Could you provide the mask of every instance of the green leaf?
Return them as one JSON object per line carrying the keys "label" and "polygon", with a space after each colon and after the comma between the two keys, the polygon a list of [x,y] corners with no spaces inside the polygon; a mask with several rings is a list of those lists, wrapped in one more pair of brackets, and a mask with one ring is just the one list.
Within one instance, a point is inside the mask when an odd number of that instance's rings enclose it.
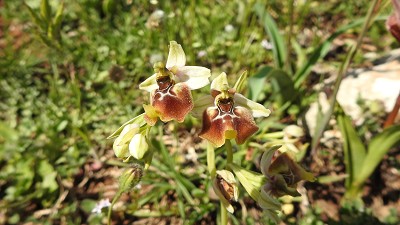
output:
{"label": "green leaf", "polygon": [[80,204],[80,208],[85,212],[87,213],[91,213],[92,209],[95,207],[97,202],[95,200],[89,199],[86,199],[82,200]]}
{"label": "green leaf", "polygon": [[366,149],[361,140],[358,136],[356,131],[354,128],[350,118],[346,115],[338,103],[339,108],[338,112],[337,117],[338,124],[342,134],[344,141],[343,145],[346,169],[346,173],[348,174],[348,179],[346,179],[346,187],[349,188],[352,184],[355,178],[355,176],[359,175],[363,166],[365,155],[366,157]]}
{"label": "green leaf", "polygon": [[42,183],[42,188],[47,188],[51,192],[55,191],[58,187],[58,183],[56,182],[56,178],[57,174],[53,167],[49,162],[42,160],[39,165],[38,172],[41,176],[43,180]]}
{"label": "green leaf", "polygon": [[42,31],[46,31],[47,29],[47,25],[33,10],[29,5],[24,2],[23,5],[27,8],[30,15],[33,20],[34,24],[39,27]]}
{"label": "green leaf", "polygon": [[59,5],[57,9],[56,14],[51,25],[52,31],[52,37],[56,40],[60,42],[61,41],[61,37],[60,33],[61,25],[63,17],[64,5],[64,1],[62,1],[60,5]]}
{"label": "green leaf", "polygon": [[7,141],[16,141],[18,138],[18,132],[15,130],[11,128],[6,124],[2,122],[0,122],[0,137],[5,139]]}
{"label": "green leaf", "polygon": [[290,76],[284,71],[279,69],[276,69],[271,71],[268,75],[269,78],[270,76],[272,87],[274,92],[274,96],[280,107],[286,103],[289,103],[293,101],[298,95],[293,82]]}
{"label": "green leaf", "polygon": [[51,22],[51,10],[48,0],[42,0],[40,6],[40,11],[41,17],[43,20],[44,21],[48,24],[52,23]]}
{"label": "green leaf", "polygon": [[238,80],[236,82],[233,88],[235,89],[237,93],[241,93],[243,90],[245,88],[248,75],[248,72],[246,71],[244,71],[240,76]]}
{"label": "green leaf", "polygon": [[396,125],[387,128],[382,132],[373,138],[370,143],[368,147],[368,152],[364,160],[363,166],[360,172],[357,176],[355,182],[357,186],[362,185],[365,181],[372,173],[380,162],[385,154],[393,147],[400,144],[400,125]]}
{"label": "green leaf", "polygon": [[258,97],[261,93],[262,92],[264,87],[265,87],[265,83],[267,75],[270,73],[273,68],[269,66],[263,66],[256,74],[252,76],[248,79],[249,85],[249,98],[254,101],[256,101]]}
{"label": "green leaf", "polygon": [[259,16],[261,23],[264,27],[273,46],[272,50],[274,55],[275,62],[275,66],[280,69],[283,69],[284,67],[285,62],[287,58],[287,52],[283,37],[279,32],[278,28],[273,18],[266,12],[265,11],[265,7],[264,5],[260,3],[256,3],[254,7],[255,12]]}

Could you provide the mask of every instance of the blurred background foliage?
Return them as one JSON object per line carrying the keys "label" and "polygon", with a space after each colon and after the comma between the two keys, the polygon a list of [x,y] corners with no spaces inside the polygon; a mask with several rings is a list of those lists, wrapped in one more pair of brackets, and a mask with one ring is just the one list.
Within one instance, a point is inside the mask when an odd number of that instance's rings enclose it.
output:
{"label": "blurred background foliage", "polygon": [[[310,70],[305,73],[303,81],[294,86],[293,75],[309,61],[311,55],[324,43],[332,44],[315,63],[326,65],[333,71],[337,71],[345,57],[348,46],[356,41],[361,25],[350,26],[332,39],[328,39],[337,30],[365,17],[370,1],[366,0],[354,1],[293,1],[201,1],[191,0],[171,1],[87,0],[63,1],[55,0],[44,6],[41,0],[0,1],[0,120],[0,224],[22,224],[30,222],[44,224],[100,224],[105,216],[90,213],[95,203],[104,198],[112,198],[123,166],[113,155],[112,142],[104,139],[114,130],[126,121],[142,112],[142,104],[148,102],[148,96],[138,89],[138,84],[152,74],[153,63],[166,60],[169,41],[175,40],[182,45],[187,56],[187,65],[200,65],[210,68],[214,76],[226,71],[233,83],[245,69],[251,77],[246,94],[275,111],[269,119],[260,122],[261,131],[259,137],[268,132],[280,131],[303,115],[308,105],[316,100],[318,93],[313,87],[329,76]],[[151,225],[165,220],[172,224],[214,223],[217,210],[215,200],[208,192],[209,183],[205,166],[205,146],[197,136],[199,122],[189,117],[184,124],[172,123],[154,132],[154,144],[160,148],[160,154],[154,159],[151,169],[145,175],[140,188],[135,189],[116,206],[113,218],[116,223],[139,220]],[[354,219],[356,214],[375,225],[378,221],[369,210],[353,212],[353,207],[340,206],[343,215],[338,222],[325,218],[312,202],[306,214],[299,213],[300,198],[289,201],[296,209],[282,217],[287,224],[317,224],[330,223],[351,224],[369,224],[362,220],[346,220],[346,214]],[[399,46],[386,30],[382,19],[378,19],[370,28],[361,50],[355,56],[353,66],[369,66],[364,52],[372,51],[379,55]],[[268,223],[255,204],[247,197],[234,207],[241,209],[231,218],[234,224]],[[277,74],[267,76],[265,71],[279,64],[271,46],[273,38],[262,17],[262,13],[270,15],[278,33],[278,38],[287,49],[286,59]],[[252,144],[236,149],[235,158],[248,168],[256,168],[260,152]],[[359,129],[380,129],[378,120],[372,118]],[[392,11],[388,4],[383,4],[379,15],[385,18]],[[302,151],[306,163],[312,163],[313,157],[306,153],[307,144]],[[397,224],[395,209],[392,216],[385,219],[386,223]],[[340,154],[333,159],[342,171]],[[321,149],[321,154],[330,153],[336,149]],[[303,144],[310,143],[310,138],[304,137]],[[223,157],[223,148],[216,151]],[[175,137],[171,139],[163,134]],[[292,78],[278,79],[287,76]]]}

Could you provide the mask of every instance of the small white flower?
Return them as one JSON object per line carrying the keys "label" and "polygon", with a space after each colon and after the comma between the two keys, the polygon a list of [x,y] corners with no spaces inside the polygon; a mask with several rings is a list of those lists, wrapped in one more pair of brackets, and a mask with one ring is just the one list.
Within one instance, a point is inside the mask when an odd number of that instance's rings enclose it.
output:
{"label": "small white flower", "polygon": [[234,30],[234,26],[230,24],[226,25],[224,29],[225,29],[225,31],[229,33],[233,31]]}
{"label": "small white flower", "polygon": [[200,58],[201,58],[207,55],[207,52],[204,50],[202,50],[198,52],[197,57]]}
{"label": "small white flower", "polygon": [[92,210],[91,212],[93,213],[100,214],[101,214],[103,208],[107,208],[111,206],[111,204],[109,200],[110,199],[103,199],[101,200],[100,200]]}
{"label": "small white flower", "polygon": [[271,43],[265,39],[264,38],[261,42],[261,46],[267,50],[272,50],[273,48],[273,47],[272,43]]}

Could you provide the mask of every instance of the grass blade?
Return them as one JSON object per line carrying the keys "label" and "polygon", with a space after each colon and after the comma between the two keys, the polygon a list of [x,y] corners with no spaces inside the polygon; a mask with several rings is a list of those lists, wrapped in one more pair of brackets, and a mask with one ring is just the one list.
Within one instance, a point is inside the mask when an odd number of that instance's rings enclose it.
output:
{"label": "grass blade", "polygon": [[288,57],[287,56],[287,52],[283,37],[279,32],[278,28],[274,20],[269,14],[265,12],[265,7],[263,4],[257,3],[254,7],[255,12],[259,16],[261,23],[264,27],[273,46],[272,50],[274,55],[275,62],[275,66],[280,69],[284,69],[285,63]]}
{"label": "grass blade", "polygon": [[346,180],[346,189],[348,189],[352,184],[355,178],[355,176],[359,174],[363,166],[364,160],[366,153],[366,149],[356,131],[354,128],[350,118],[346,115],[338,103],[339,109],[337,115],[337,119],[340,130],[342,134],[343,142],[344,153],[346,169],[348,176]]}
{"label": "grass blade", "polygon": [[381,133],[374,137],[371,141],[368,147],[368,152],[365,158],[365,162],[359,174],[357,175],[355,183],[356,186],[361,186],[365,181],[372,173],[381,161],[384,155],[393,147],[400,144],[400,125],[396,125],[390,127],[386,129]]}

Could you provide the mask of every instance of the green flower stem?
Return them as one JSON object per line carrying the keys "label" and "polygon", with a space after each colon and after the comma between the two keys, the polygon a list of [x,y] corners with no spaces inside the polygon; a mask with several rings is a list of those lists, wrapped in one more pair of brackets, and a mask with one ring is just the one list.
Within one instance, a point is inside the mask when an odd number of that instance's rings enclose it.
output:
{"label": "green flower stem", "polygon": [[208,142],[207,145],[207,164],[208,170],[210,174],[212,180],[216,175],[215,157],[215,155],[214,148],[210,142]]}
{"label": "green flower stem", "polygon": [[231,140],[226,140],[225,145],[227,156],[227,165],[232,163],[233,161],[233,156],[232,145],[230,141]]}
{"label": "green flower stem", "polygon": [[108,221],[108,225],[111,225],[111,217],[112,209],[115,204],[121,196],[123,192],[124,191],[120,189],[116,194],[113,199],[110,206],[109,206],[107,215]]}
{"label": "green flower stem", "polygon": [[221,221],[221,225],[227,225],[228,223],[228,214],[227,210],[223,204],[224,203],[220,202],[220,206],[221,212],[220,210]]}

